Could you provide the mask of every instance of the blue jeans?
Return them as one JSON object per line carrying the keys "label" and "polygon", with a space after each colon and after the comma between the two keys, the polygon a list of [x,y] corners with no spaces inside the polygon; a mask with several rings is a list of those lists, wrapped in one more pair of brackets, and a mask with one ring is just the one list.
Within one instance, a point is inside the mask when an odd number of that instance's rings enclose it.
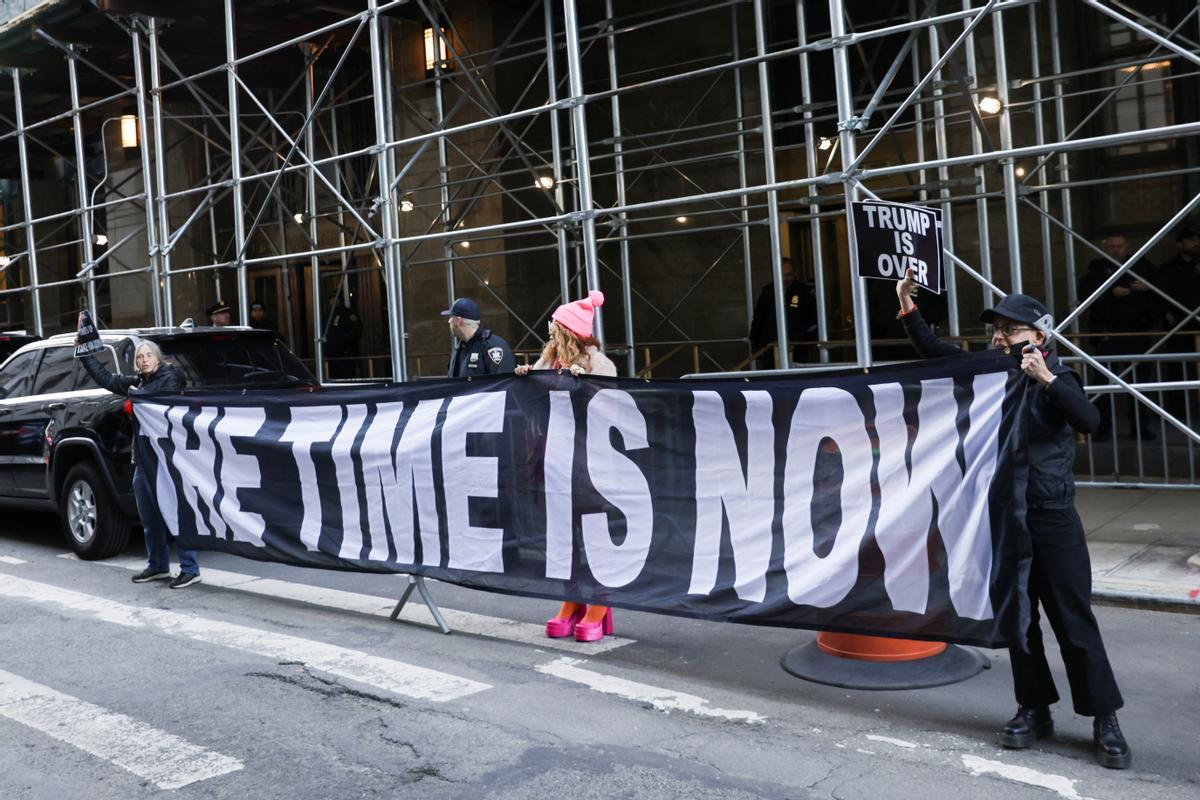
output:
{"label": "blue jeans", "polygon": [[[155,571],[169,572],[168,532],[160,511],[154,499],[155,495],[151,480],[136,464],[133,476],[133,486],[136,504],[143,529],[148,559],[148,566]],[[176,547],[182,572],[200,574],[195,551]]]}

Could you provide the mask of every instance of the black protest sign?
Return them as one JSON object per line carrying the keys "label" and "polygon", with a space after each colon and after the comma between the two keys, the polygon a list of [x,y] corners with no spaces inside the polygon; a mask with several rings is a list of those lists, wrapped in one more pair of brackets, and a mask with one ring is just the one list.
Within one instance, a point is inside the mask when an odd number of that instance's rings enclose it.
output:
{"label": "black protest sign", "polygon": [[851,202],[855,233],[854,245],[858,255],[858,276],[866,278],[897,280],[903,278],[907,269],[912,268],[916,282],[923,287],[938,294],[942,291],[942,260],[941,211],[925,207],[879,201]]}
{"label": "black protest sign", "polygon": [[87,310],[80,312],[78,320],[78,329],[76,345],[74,355],[78,358],[103,349],[99,333]]}

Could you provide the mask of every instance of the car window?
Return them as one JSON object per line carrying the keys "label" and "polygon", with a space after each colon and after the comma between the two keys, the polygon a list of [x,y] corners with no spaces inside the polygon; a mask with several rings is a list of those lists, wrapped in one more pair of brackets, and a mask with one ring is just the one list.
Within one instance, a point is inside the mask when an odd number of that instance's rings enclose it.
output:
{"label": "car window", "polygon": [[42,350],[34,350],[18,354],[8,361],[0,372],[0,386],[4,398],[14,398],[28,396],[32,390],[38,361],[42,354]]}
{"label": "car window", "polygon": [[287,348],[271,337],[258,335],[213,334],[166,339],[159,342],[167,362],[174,364],[184,372],[189,388],[256,385],[261,386],[276,386],[315,382],[313,376]]}
{"label": "car window", "polygon": [[[82,359],[73,359],[74,363],[73,370],[73,381],[72,386],[73,390],[86,390],[100,388],[83,367]],[[106,345],[103,350],[97,351],[94,355],[103,369],[109,372],[116,372],[116,360],[112,345]]]}
{"label": "car window", "polygon": [[70,346],[46,348],[34,383],[33,394],[38,395],[70,391],[74,382],[74,348]]}

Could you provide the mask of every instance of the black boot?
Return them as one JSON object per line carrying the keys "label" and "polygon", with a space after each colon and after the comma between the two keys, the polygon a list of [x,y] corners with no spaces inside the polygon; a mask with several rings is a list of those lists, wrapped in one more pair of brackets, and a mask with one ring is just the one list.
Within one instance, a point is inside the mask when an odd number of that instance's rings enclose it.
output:
{"label": "black boot", "polygon": [[1031,746],[1035,740],[1049,737],[1053,732],[1053,723],[1049,708],[1045,706],[1038,707],[1020,706],[1015,716],[1007,722],[999,733],[999,741],[1002,746],[1013,749],[1025,749]]}
{"label": "black boot", "polygon": [[1097,761],[1102,766],[1115,769],[1127,769],[1131,764],[1131,752],[1120,729],[1115,712],[1095,717],[1093,724],[1094,740]]}

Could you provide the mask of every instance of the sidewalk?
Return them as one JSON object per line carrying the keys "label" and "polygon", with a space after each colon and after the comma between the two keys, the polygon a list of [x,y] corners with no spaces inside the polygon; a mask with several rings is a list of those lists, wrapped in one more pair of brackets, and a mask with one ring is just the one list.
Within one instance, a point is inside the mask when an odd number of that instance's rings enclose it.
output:
{"label": "sidewalk", "polygon": [[1160,604],[1188,609],[1200,613],[1200,490],[1162,490],[1081,488],[1077,490],[1077,507],[1087,534],[1093,574],[1093,595],[1098,601],[1119,604]]}

